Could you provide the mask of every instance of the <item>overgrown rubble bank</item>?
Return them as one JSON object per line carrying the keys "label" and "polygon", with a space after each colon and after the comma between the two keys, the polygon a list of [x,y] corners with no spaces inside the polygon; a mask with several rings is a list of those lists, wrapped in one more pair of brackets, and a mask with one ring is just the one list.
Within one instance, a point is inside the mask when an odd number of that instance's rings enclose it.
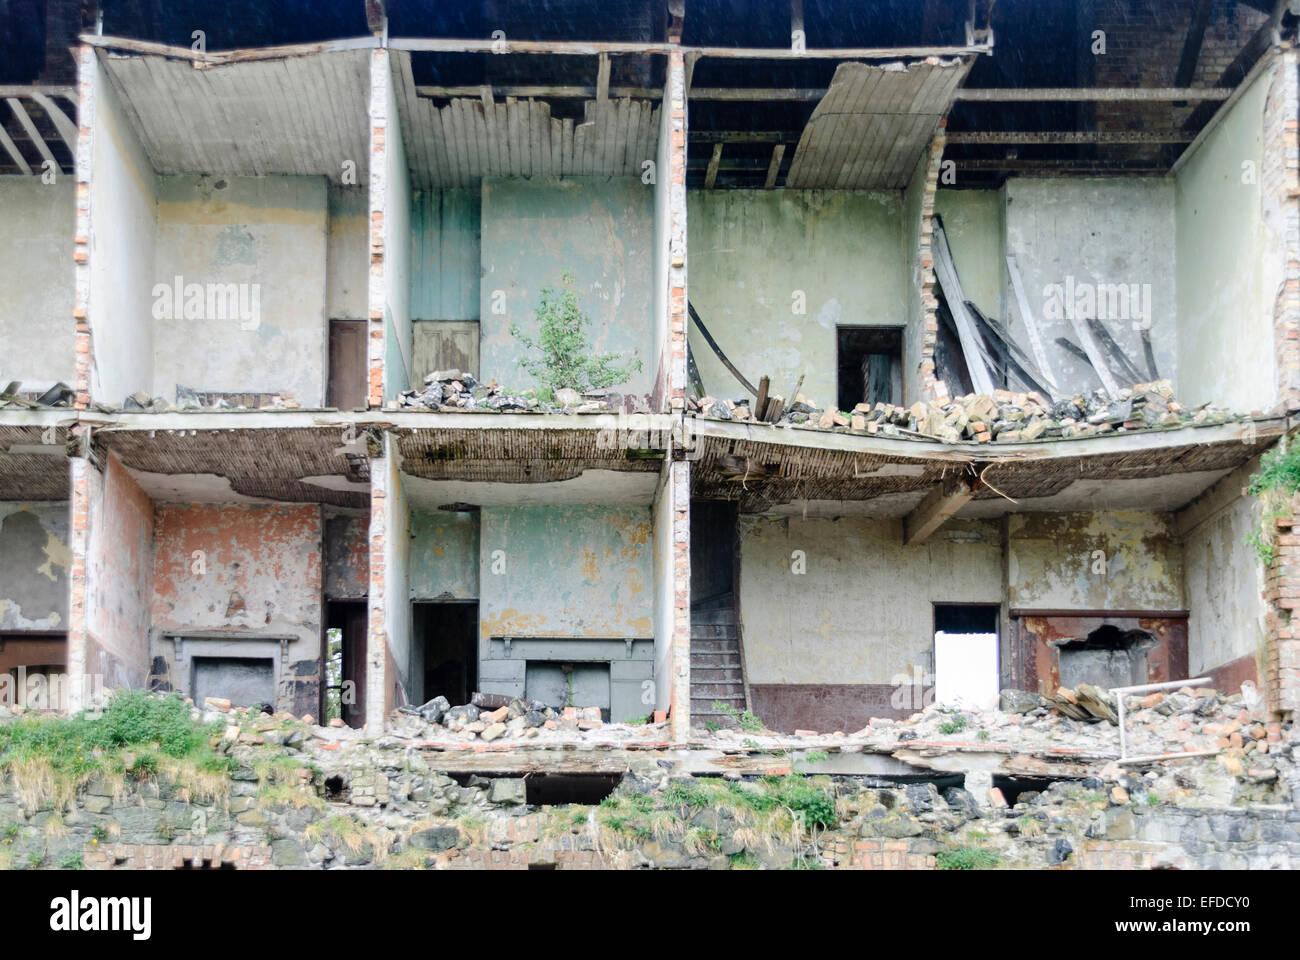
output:
{"label": "overgrown rubble bank", "polygon": [[[0,712],[0,868],[250,867],[319,869],[592,867],[721,869],[844,868],[1300,868],[1300,787],[1292,725],[1265,721],[1254,704],[1213,691],[1186,689],[1130,702],[1130,752],[1183,753],[1179,759],[1128,766],[1118,764],[1117,728],[1109,722],[1071,719],[1034,696],[1008,693],[1005,711],[957,712],[929,708],[903,721],[877,721],[855,734],[785,736],[752,728],[754,719],[740,714],[735,730],[705,731],[688,747],[759,763],[711,777],[683,776],[680,751],[659,750],[662,725],[633,725],[631,743],[613,738],[625,724],[570,731],[570,743],[509,742],[431,741],[399,727],[426,721],[403,714],[382,737],[209,702],[200,710],[171,697],[119,694],[100,717],[52,718]],[[499,751],[506,771],[511,757],[539,751],[613,751],[636,745],[603,788],[565,797],[538,789],[543,776],[447,774],[449,751]],[[829,756],[873,752],[909,758],[915,777],[816,775]]]}

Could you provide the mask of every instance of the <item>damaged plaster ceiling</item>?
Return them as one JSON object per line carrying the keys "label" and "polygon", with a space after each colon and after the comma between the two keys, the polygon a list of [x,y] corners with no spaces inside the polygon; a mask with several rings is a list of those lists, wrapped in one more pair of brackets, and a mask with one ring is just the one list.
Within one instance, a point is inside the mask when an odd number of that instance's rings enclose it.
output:
{"label": "damaged plaster ceiling", "polygon": [[559,506],[580,505],[603,506],[647,506],[653,503],[659,480],[658,473],[635,473],[592,469],[568,480],[523,484],[502,482],[434,481],[403,474],[403,489],[412,508],[430,511],[452,504],[468,504],[476,506]]}
{"label": "damaged plaster ceiling", "polygon": [[0,490],[7,501],[66,501],[70,494],[70,477],[64,447],[68,435],[66,427],[28,426],[0,426]]}
{"label": "damaged plaster ceiling", "polygon": [[409,51],[392,51],[397,106],[414,188],[476,186],[483,176],[561,177],[582,176],[640,176],[643,162],[657,157],[660,108],[649,100],[625,98],[585,102],[585,120],[554,118],[550,103],[532,98],[455,98],[435,100],[420,94],[413,76]]}
{"label": "damaged plaster ceiling", "polygon": [[854,62],[840,63],[824,97],[817,105],[801,135],[785,183],[788,188],[903,189],[909,184],[918,160],[929,143],[940,119],[947,113],[954,90],[963,82],[972,64],[972,58],[945,60],[930,58],[922,62],[872,65]]}
{"label": "damaged plaster ceiling", "polygon": [[369,59],[367,50],[345,50],[302,56],[194,67],[191,62],[157,55],[100,55],[157,174],[201,173],[226,176],[324,175],[339,184],[347,163],[355,164],[356,182],[365,183],[368,177]]}

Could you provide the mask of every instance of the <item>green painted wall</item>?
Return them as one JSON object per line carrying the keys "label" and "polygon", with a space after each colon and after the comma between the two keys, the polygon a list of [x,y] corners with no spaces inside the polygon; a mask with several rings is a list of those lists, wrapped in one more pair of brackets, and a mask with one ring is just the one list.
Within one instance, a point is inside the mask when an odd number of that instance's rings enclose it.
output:
{"label": "green painted wall", "polygon": [[986,315],[1001,319],[1005,248],[1004,202],[1001,190],[940,190],[936,195],[935,210],[941,217],[965,295]]}
{"label": "green painted wall", "polygon": [[594,320],[589,330],[594,350],[604,353],[624,353],[641,360],[642,368],[616,390],[648,400],[658,353],[653,342],[653,297],[654,189],[635,178],[532,181],[485,178],[482,186],[480,319],[481,323],[480,374],[483,380],[495,377],[510,389],[523,389],[534,381],[518,364],[524,347],[510,332],[512,323],[534,338],[538,329],[534,314],[543,286],[558,287],[563,272],[574,273],[580,307]]}
{"label": "green painted wall", "polygon": [[412,199],[411,224],[412,236],[411,313],[414,320],[475,320],[479,318],[480,299],[480,191],[476,189],[417,190]]}
{"label": "green painted wall", "polygon": [[[908,285],[901,194],[880,192],[727,190],[689,193],[690,299],[718,343],[745,376],[755,384],[762,375],[772,376],[772,390],[786,395],[800,375],[805,375],[803,393],[820,404],[835,403],[836,325],[841,324],[905,325],[907,318]],[[708,392],[738,398],[744,391],[692,326],[689,344]],[[795,313],[796,290],[806,297],[806,313]]]}
{"label": "green painted wall", "polygon": [[1261,207],[1263,110],[1272,72],[1259,77],[1179,172],[1176,182],[1176,275],[1177,279],[1179,398],[1188,403],[1211,401],[1244,412],[1272,408],[1276,398],[1273,299],[1284,279],[1285,255],[1280,230],[1280,213],[1273,204],[1269,218]]}
{"label": "green painted wall", "polygon": [[479,595],[479,516],[475,513],[455,513],[444,511],[413,511],[411,521],[412,542],[409,563],[409,591],[412,600],[449,600],[476,599]]}

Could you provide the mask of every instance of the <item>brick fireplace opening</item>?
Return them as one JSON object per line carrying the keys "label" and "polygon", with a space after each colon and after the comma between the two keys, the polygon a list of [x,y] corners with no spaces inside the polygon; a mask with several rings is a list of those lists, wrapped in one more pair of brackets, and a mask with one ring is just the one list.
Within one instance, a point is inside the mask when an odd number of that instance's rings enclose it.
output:
{"label": "brick fireplace opening", "polygon": [[1155,646],[1157,641],[1149,632],[1138,629],[1123,630],[1112,624],[1104,624],[1084,637],[1052,641],[1058,651],[1061,686],[1074,688],[1083,682],[1106,688],[1145,684],[1148,678],[1147,651]]}
{"label": "brick fireplace opening", "polygon": [[1050,696],[1060,687],[1088,683],[1107,688],[1161,682],[1188,677],[1187,613],[1178,611],[1040,611],[1012,609],[1009,655],[1003,671],[1004,685]]}

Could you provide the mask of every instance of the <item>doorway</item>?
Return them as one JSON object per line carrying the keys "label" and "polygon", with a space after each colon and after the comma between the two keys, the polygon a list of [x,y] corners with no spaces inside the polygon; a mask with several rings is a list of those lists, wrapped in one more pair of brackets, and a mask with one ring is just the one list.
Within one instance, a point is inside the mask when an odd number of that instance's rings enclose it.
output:
{"label": "doorway", "polygon": [[968,709],[996,709],[1000,698],[1000,648],[998,630],[1000,607],[995,604],[936,604],[934,608],[934,701],[937,705]]}
{"label": "doorway", "polygon": [[477,687],[478,643],[478,601],[438,601],[414,603],[414,642],[412,652],[412,683],[419,683],[420,687],[414,698],[414,703],[422,703],[441,695],[453,705],[467,704]]}
{"label": "doorway", "polygon": [[903,328],[891,326],[837,326],[837,401],[839,410],[850,411],[861,402],[874,406],[878,402],[901,405],[904,397],[902,358]]}
{"label": "doorway", "polygon": [[349,727],[360,729],[365,723],[365,686],[368,621],[368,603],[364,600],[335,601],[326,602],[326,643],[324,697],[324,710],[322,714],[326,720],[340,718]]}

